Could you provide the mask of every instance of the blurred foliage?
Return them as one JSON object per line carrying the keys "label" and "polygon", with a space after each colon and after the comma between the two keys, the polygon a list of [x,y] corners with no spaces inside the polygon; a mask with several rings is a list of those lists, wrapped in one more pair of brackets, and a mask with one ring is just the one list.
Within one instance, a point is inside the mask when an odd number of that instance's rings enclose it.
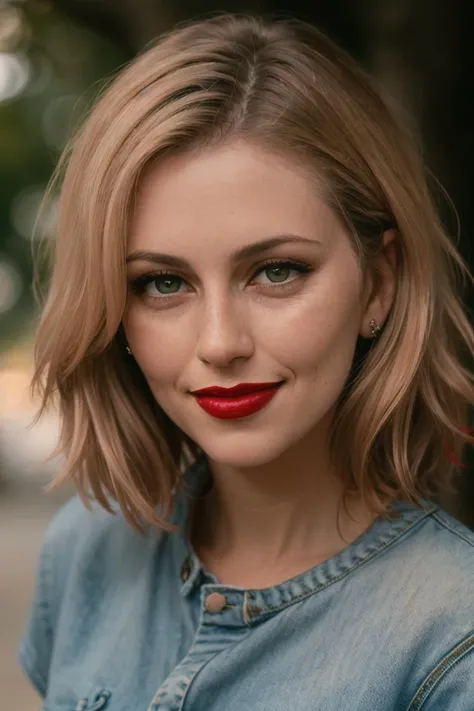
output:
{"label": "blurred foliage", "polygon": [[[114,44],[86,28],[78,26],[62,15],[47,2],[7,2],[0,0],[0,316],[0,350],[5,349],[29,330],[29,325],[35,312],[32,288],[32,236],[39,205],[51,173],[63,148],[78,122],[88,108],[108,77],[125,61],[126,57]],[[54,213],[54,203],[43,214],[47,217],[38,223],[35,234],[40,239],[47,231]]]}

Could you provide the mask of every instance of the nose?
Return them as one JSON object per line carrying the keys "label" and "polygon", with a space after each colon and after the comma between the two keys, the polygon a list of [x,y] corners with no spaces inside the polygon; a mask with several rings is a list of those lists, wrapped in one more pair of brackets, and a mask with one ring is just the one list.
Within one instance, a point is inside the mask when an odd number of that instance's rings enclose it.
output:
{"label": "nose", "polygon": [[237,359],[248,359],[254,354],[254,343],[244,314],[237,303],[229,296],[210,299],[202,306],[201,320],[198,339],[197,355],[202,362],[217,368],[227,367]]}

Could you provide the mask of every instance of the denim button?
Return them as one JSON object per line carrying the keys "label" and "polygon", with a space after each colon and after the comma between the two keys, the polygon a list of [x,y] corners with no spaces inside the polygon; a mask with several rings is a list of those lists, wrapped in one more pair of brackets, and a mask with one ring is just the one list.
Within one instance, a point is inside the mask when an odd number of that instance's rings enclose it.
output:
{"label": "denim button", "polygon": [[207,611],[211,613],[217,613],[221,611],[225,607],[226,603],[226,599],[224,595],[218,592],[210,593],[206,599],[205,606]]}

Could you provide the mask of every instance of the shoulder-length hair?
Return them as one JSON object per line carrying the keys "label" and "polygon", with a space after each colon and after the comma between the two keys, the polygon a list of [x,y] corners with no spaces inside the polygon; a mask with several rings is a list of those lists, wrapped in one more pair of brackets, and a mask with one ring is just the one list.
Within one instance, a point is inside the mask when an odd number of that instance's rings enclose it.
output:
{"label": "shoulder-length hair", "polygon": [[293,20],[267,20],[254,16],[227,15],[192,23],[170,32],[130,64],[107,88],[62,158],[51,185],[61,184],[58,226],[52,248],[53,269],[50,290],[37,335],[33,387],[41,391],[42,413],[52,399],[58,401],[62,427],[59,449],[64,455],[64,468],[52,485],[72,479],[86,504],[91,496],[110,511],[111,498],[116,500],[132,526],[144,521],[174,531],[168,517],[182,482],[181,463],[195,458],[199,448],[160,410],[137,364],[125,353],[121,320],[127,296],[125,265],[127,235],[138,181],[146,165],[163,157],[240,137],[303,160],[325,186],[331,207],[346,223],[364,275],[382,246],[384,230],[396,225],[398,261],[397,287],[393,307],[379,339],[368,348],[361,341],[350,377],[339,401],[331,435],[332,453],[344,475],[346,491],[360,491],[375,512],[383,513],[395,499],[421,500],[449,486],[464,444],[472,438],[464,433],[469,406],[474,402],[474,389],[470,364],[474,349],[474,332],[463,311],[458,284],[471,276],[459,253],[442,228],[426,180],[424,168],[413,142],[398,126],[368,77],[348,56],[312,26]]}

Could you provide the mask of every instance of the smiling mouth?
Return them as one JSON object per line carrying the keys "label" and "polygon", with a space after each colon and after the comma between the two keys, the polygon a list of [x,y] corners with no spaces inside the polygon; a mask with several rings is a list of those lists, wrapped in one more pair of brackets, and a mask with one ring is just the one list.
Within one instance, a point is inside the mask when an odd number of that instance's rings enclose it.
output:
{"label": "smiling mouth", "polygon": [[218,419],[234,419],[246,417],[255,413],[265,408],[277,393],[284,381],[266,383],[242,383],[230,388],[225,388],[217,386],[191,391],[199,406],[210,415]]}

